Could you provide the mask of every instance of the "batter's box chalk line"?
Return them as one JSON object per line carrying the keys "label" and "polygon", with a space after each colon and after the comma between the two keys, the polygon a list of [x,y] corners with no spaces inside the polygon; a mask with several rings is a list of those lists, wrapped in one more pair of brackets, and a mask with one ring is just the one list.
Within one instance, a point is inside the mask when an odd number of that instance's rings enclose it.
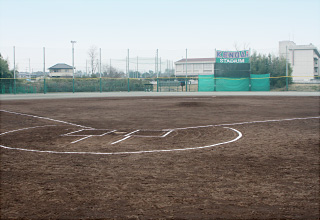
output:
{"label": "batter's box chalk line", "polygon": [[[172,132],[173,132],[173,129],[157,130],[135,130],[130,132],[126,131],[122,131],[107,129],[81,129],[76,131],[70,132],[66,134],[60,135],[62,136],[81,137],[83,137],[70,143],[74,144],[92,137],[101,137],[110,134],[115,134],[123,137],[118,140],[117,141],[110,143],[113,145],[124,141],[132,137],[149,138],[164,138]],[[160,133],[160,135],[139,135],[139,132],[143,134],[144,133]],[[97,134],[97,133],[101,133],[102,134]],[[88,134],[83,134],[86,133]]]}
{"label": "batter's box chalk line", "polygon": [[[147,130],[136,130],[129,133],[123,133],[123,138],[111,144],[116,144],[128,139],[133,136],[142,137],[157,137],[163,138],[167,136],[174,131],[190,129],[202,128],[215,127],[222,127],[231,130],[237,134],[237,137],[231,140],[215,144],[198,147],[193,147],[176,149],[160,150],[162,149],[156,150],[139,151],[127,152],[69,152],[49,151],[35,150],[31,149],[8,147],[9,146],[0,145],[1,148],[31,152],[43,153],[62,154],[80,154],[103,155],[112,155],[131,154],[152,153],[171,152],[175,152],[191,150],[210,148],[221,145],[232,143],[238,141],[242,137],[242,133],[236,129],[225,126],[239,125],[261,123],[267,123],[287,121],[298,120],[319,119],[320,117],[307,117],[303,118],[295,118],[272,120],[256,121],[225,124],[213,125],[200,126],[180,128],[157,130],[152,131],[161,131],[165,133],[160,136],[152,136],[134,135],[141,131],[149,131]],[[96,129],[89,127],[75,124],[59,120],[52,119],[50,118],[31,115],[9,111],[4,110],[0,110],[2,112],[41,119],[62,123],[82,128],[80,130],[68,133],[62,136],[81,136],[82,138],[77,140],[71,143],[76,143],[78,142],[94,136],[102,136],[110,134],[118,130]],[[0,136],[16,132],[43,127],[54,126],[56,125],[48,125],[44,126],[37,126],[31,127],[8,131],[0,134]],[[90,135],[79,135],[75,134],[84,131],[86,132],[91,131],[107,131],[97,135],[92,134]]]}

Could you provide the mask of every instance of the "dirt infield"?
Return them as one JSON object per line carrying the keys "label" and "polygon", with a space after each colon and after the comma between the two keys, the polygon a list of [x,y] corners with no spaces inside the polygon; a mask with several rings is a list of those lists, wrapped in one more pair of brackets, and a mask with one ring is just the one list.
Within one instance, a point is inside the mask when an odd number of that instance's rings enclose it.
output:
{"label": "dirt infield", "polygon": [[1,126],[0,130],[1,172],[1,219],[263,219],[319,219],[319,152],[320,128],[319,97],[201,97],[144,97],[17,100],[0,101]]}

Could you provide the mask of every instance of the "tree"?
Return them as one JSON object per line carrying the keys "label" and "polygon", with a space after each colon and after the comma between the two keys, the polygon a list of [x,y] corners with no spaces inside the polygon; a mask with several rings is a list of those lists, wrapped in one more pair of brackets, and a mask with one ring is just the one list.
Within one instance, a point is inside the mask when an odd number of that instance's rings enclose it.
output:
{"label": "tree", "polygon": [[90,60],[91,74],[94,74],[98,65],[97,55],[98,55],[97,51],[97,47],[95,46],[91,46],[89,50],[88,51],[88,55]]}
{"label": "tree", "polygon": [[9,69],[8,61],[4,60],[1,54],[0,55],[0,78],[13,78],[14,75],[12,70],[11,72]]}
{"label": "tree", "polygon": [[[268,56],[264,55],[258,54],[254,52],[250,59],[250,63],[251,73],[254,74],[270,74],[271,79],[270,80],[270,84],[271,88],[280,88],[285,86],[286,84],[286,62],[285,58],[281,58],[272,56],[269,54]],[[288,76],[292,76],[291,75],[292,71],[292,69],[289,63],[288,66]],[[293,83],[292,82],[292,78],[290,77],[288,79],[289,84]]]}

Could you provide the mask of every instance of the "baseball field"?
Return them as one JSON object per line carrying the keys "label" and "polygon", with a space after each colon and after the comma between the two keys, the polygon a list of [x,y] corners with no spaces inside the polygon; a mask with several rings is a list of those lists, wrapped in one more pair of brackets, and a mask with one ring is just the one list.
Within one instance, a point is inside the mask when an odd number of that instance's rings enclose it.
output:
{"label": "baseball field", "polygon": [[213,93],[205,96],[179,96],[103,97],[2,100],[0,108],[1,119],[0,140],[1,164],[1,219],[311,219],[319,219],[319,151],[320,129],[319,96],[217,96]]}

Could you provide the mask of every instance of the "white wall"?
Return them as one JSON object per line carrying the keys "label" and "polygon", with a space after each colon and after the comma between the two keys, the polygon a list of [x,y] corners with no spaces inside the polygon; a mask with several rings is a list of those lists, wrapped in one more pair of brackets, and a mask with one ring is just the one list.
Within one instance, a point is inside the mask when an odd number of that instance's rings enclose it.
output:
{"label": "white wall", "polygon": [[72,69],[59,69],[59,72],[53,72],[53,70],[50,70],[50,77],[73,77],[73,74]]}
{"label": "white wall", "polygon": [[[209,75],[214,74],[214,63],[198,63],[200,62],[194,63],[189,63],[188,61],[187,66],[187,75]],[[175,66],[175,75],[178,76],[186,76],[186,64],[184,63],[176,63]]]}
{"label": "white wall", "polygon": [[314,67],[313,50],[290,50],[290,55],[289,62],[291,65],[293,70],[292,74],[293,78],[293,81],[304,81],[309,80],[314,78]]}

